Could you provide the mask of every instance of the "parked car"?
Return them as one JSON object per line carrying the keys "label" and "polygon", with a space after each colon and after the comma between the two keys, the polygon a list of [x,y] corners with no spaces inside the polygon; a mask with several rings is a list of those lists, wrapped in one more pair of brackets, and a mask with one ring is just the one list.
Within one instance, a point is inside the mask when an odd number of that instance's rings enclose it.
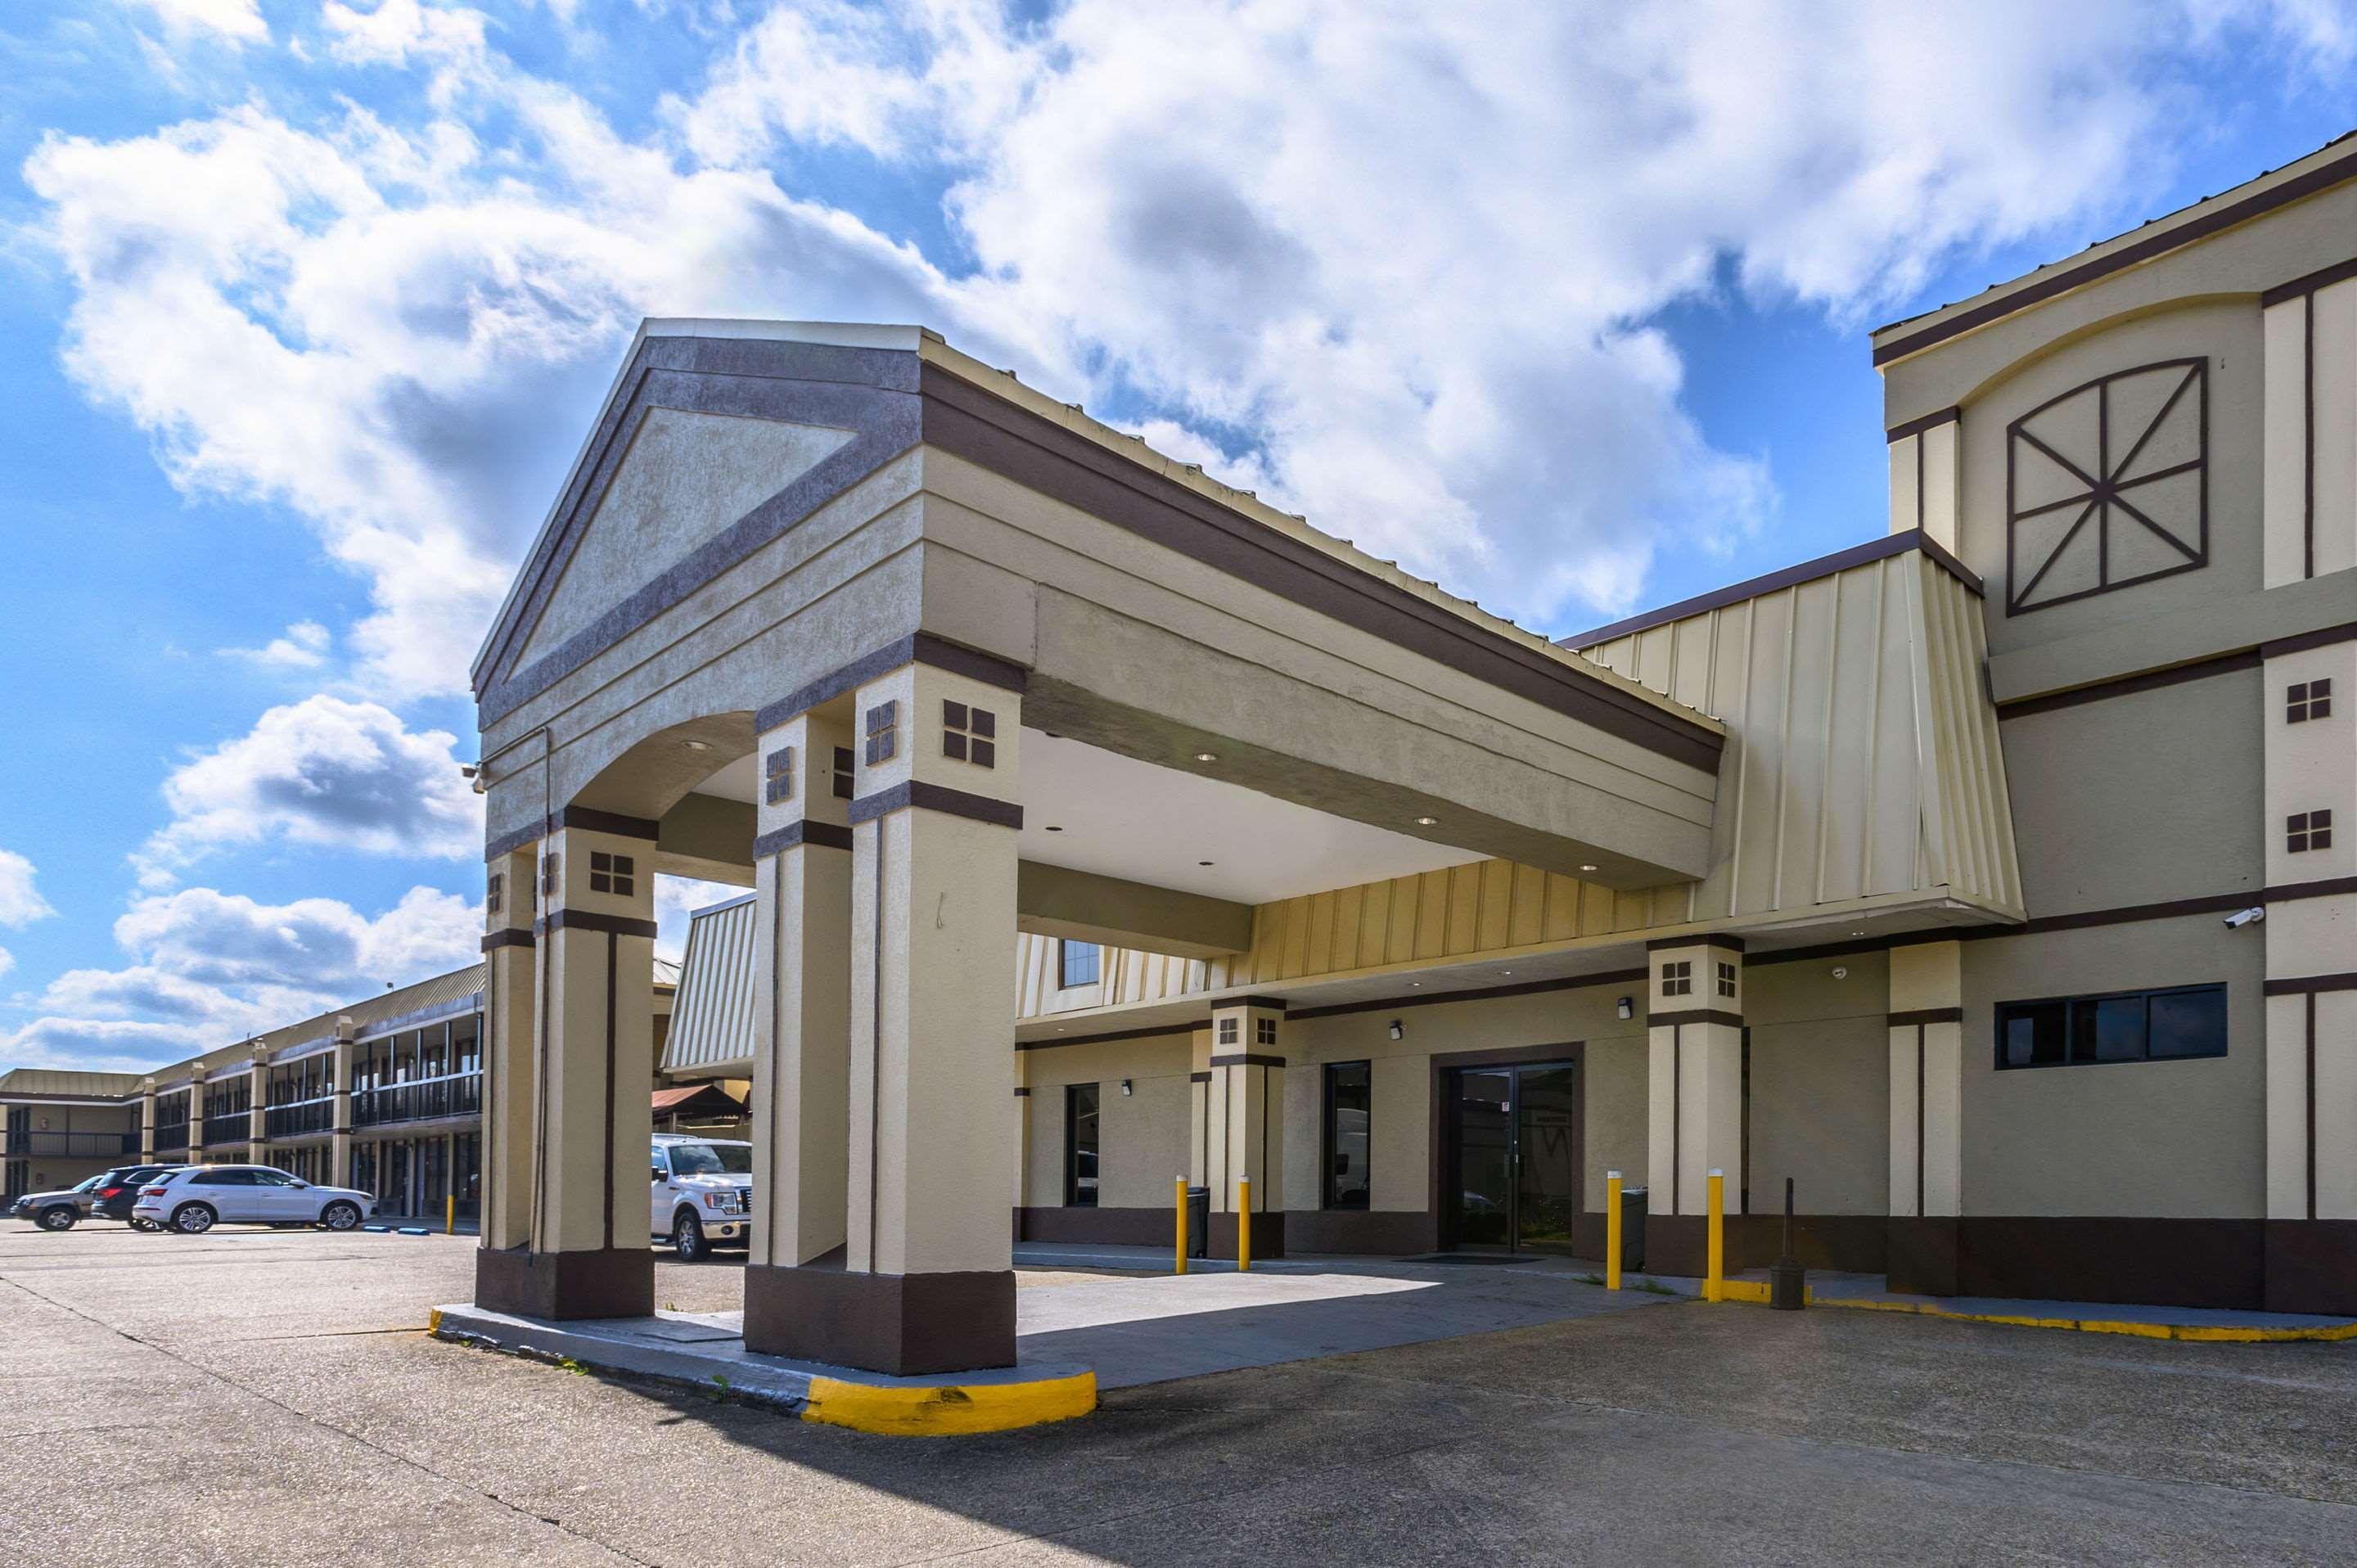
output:
{"label": "parked car", "polygon": [[250,1223],[277,1226],[315,1225],[338,1231],[353,1230],[374,1210],[375,1197],[367,1192],[317,1186],[270,1166],[212,1165],[178,1168],[140,1187],[133,1215],[184,1234],[202,1234],[218,1223]]}
{"label": "parked car", "polygon": [[141,1187],[152,1184],[165,1175],[186,1167],[170,1165],[148,1165],[116,1168],[102,1175],[93,1189],[91,1217],[127,1222],[134,1230],[157,1230],[156,1224],[132,1212]]}
{"label": "parked car", "polygon": [[651,1237],[671,1241],[681,1262],[694,1262],[708,1256],[714,1245],[748,1245],[752,1232],[752,1145],[748,1142],[706,1139],[685,1134],[658,1134],[651,1141]]}
{"label": "parked car", "polygon": [[91,1177],[72,1188],[26,1195],[12,1210],[12,1214],[28,1219],[45,1230],[60,1231],[70,1230],[91,1211],[93,1192],[106,1173]]}

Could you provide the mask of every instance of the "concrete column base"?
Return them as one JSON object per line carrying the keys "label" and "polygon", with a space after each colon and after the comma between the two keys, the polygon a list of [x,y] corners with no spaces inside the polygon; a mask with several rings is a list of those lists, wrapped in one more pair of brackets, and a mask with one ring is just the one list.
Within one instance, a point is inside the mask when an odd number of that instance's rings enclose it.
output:
{"label": "concrete column base", "polygon": [[[1284,1211],[1253,1213],[1252,1218],[1252,1257],[1255,1260],[1282,1258],[1286,1255],[1286,1215]],[[1232,1212],[1213,1212],[1209,1215],[1207,1251],[1210,1257],[1232,1261],[1236,1257],[1238,1234],[1237,1216]]]}
{"label": "concrete column base", "polygon": [[2357,1314],[2357,1219],[2319,1219],[2316,1220],[2270,1220],[2265,1222],[2265,1309],[2271,1312],[2341,1315]]}
{"label": "concrete column base", "polygon": [[1959,1294],[1961,1245],[1959,1219],[1952,1217],[1891,1217],[1886,1220],[1888,1288],[1894,1293],[1943,1295]]}
{"label": "concrete column base", "polygon": [[551,1320],[584,1319],[650,1316],[654,1310],[653,1253],[642,1245],[637,1248],[535,1253],[522,1247],[506,1250],[481,1248],[477,1251],[475,1303],[487,1310]]}
{"label": "concrete column base", "polygon": [[816,1264],[799,1267],[748,1265],[745,1271],[744,1339],[748,1351],[904,1377],[1008,1367],[1016,1364],[1016,1288],[1013,1270],[939,1273],[899,1275],[857,1273]]}

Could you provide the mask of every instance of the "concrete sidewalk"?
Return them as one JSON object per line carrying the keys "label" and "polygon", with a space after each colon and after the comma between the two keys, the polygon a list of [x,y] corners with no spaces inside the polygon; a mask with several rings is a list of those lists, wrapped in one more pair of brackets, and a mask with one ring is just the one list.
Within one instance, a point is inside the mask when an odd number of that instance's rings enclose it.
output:
{"label": "concrete sidewalk", "polygon": [[[1610,1293],[1580,1280],[1576,1264],[1553,1259],[1500,1265],[1297,1258],[1236,1270],[1128,1278],[1076,1276],[1017,1291],[1017,1368],[1011,1372],[909,1380],[928,1384],[986,1384],[1093,1370],[1098,1389],[1107,1390],[1540,1325],[1662,1305],[1679,1297],[1637,1291]],[[660,1313],[651,1317],[556,1324],[452,1305],[436,1309],[437,1335],[729,1391],[791,1409],[802,1406],[815,1380],[840,1369],[752,1353],[742,1343],[742,1312]],[[1025,1249],[1017,1261],[1033,1267],[1135,1269],[1144,1249]]]}

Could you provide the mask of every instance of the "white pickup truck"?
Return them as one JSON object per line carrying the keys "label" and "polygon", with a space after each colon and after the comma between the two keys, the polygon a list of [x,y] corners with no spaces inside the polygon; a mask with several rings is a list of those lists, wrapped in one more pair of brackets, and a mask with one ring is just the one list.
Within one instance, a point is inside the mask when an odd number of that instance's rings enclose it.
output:
{"label": "white pickup truck", "polygon": [[670,1240],[682,1262],[706,1258],[715,1245],[742,1246],[750,1243],[752,1210],[752,1145],[748,1142],[714,1140],[683,1134],[657,1134],[652,1138],[651,1235],[654,1240]]}

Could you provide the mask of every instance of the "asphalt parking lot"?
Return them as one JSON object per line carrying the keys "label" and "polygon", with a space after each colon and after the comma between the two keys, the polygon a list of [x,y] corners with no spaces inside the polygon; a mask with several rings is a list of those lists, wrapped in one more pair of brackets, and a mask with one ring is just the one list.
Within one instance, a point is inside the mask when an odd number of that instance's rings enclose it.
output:
{"label": "asphalt parking lot", "polygon": [[[1029,1432],[938,1441],[867,1437],[673,1390],[615,1381],[427,1339],[425,1307],[468,1294],[471,1240],[222,1230],[204,1238],[137,1236],[102,1224],[56,1236],[0,1225],[0,1563],[14,1564],[466,1563],[707,1564],[974,1563],[2126,1562],[2349,1563],[2357,1553],[2357,1346],[2174,1344],[1825,1310],[1795,1315],[1688,1304],[1110,1391],[1093,1418]],[[659,1302],[694,1312],[737,1305],[734,1265],[657,1263]]]}

